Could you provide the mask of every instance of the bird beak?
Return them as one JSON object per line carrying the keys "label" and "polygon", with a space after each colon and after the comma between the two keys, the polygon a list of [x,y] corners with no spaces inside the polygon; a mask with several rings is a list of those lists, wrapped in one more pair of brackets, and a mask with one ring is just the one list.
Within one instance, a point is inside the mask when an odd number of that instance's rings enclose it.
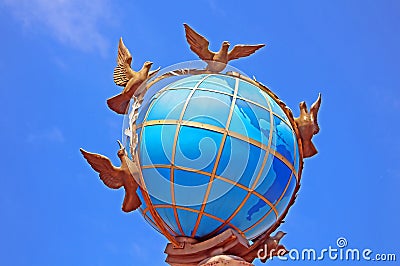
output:
{"label": "bird beak", "polygon": [[124,149],[124,147],[120,141],[118,139],[117,141],[120,147],[120,149]]}

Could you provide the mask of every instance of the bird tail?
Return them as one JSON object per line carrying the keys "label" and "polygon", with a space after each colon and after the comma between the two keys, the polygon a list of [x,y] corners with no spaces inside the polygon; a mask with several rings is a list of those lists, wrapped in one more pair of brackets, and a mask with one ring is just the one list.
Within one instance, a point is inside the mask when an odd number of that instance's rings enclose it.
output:
{"label": "bird tail", "polygon": [[311,157],[318,153],[318,152],[315,146],[312,142],[311,140],[306,140],[308,141],[303,140],[302,147],[303,145],[303,157],[306,158]]}
{"label": "bird tail", "polygon": [[117,95],[112,97],[107,100],[107,104],[109,108],[119,114],[125,114],[128,108],[130,99],[127,99],[125,95],[123,94],[119,94]]}
{"label": "bird tail", "polygon": [[130,192],[126,191],[126,193],[124,201],[122,206],[122,210],[125,212],[130,212],[135,210],[140,207],[142,203],[136,192]]}

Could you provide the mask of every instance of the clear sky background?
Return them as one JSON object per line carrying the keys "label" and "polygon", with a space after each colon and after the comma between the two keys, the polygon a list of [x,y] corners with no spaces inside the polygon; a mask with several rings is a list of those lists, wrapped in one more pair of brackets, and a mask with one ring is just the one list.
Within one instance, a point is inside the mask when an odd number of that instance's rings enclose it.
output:
{"label": "clear sky background", "polygon": [[[123,118],[107,109],[105,100],[121,91],[112,80],[119,36],[123,37],[134,58],[133,68],[139,68],[147,59],[162,67],[197,58],[189,49],[184,36],[183,22],[187,23],[211,40],[211,48],[218,49],[222,41],[228,40],[232,43],[267,43],[266,47],[253,56],[231,63],[236,67],[267,85],[298,115],[298,102],[305,100],[310,105],[321,91],[323,100],[319,116],[321,131],[314,139],[320,154],[306,161],[300,194],[281,229],[289,233],[281,241],[289,248],[310,248],[321,249],[336,245],[336,238],[346,237],[350,248],[369,248],[378,253],[396,253],[398,261],[394,263],[338,262],[315,262],[320,265],[396,265],[400,259],[400,142],[399,138],[400,122],[400,4],[397,0],[274,1],[166,1],[56,0],[0,0],[0,136],[1,158],[0,219],[0,265],[164,265],[166,239],[150,227],[138,213],[125,214],[120,210],[124,192],[107,189],[79,153],[80,147],[107,155],[116,163],[117,139],[121,139]],[[295,265],[314,264],[309,262],[281,262],[274,260],[267,265]]]}

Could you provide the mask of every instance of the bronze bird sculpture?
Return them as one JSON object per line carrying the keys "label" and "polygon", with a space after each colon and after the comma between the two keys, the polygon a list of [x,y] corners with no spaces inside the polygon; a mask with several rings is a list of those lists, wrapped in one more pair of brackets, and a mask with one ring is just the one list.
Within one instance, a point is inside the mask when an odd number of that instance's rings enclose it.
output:
{"label": "bronze bird sculpture", "polygon": [[312,142],[312,137],[319,132],[319,127],[317,117],[321,102],[321,94],[319,94],[318,99],[313,104],[310,109],[310,112],[308,112],[306,103],[304,101],[300,103],[300,116],[297,118],[295,118],[295,123],[296,123],[300,133],[300,137],[302,141],[303,157],[305,158],[310,157],[318,153],[317,150]]}
{"label": "bronze bird sculpture", "polygon": [[117,167],[113,166],[109,158],[99,154],[91,153],[86,151],[81,148],[80,150],[84,157],[95,171],[99,173],[100,178],[104,183],[107,187],[114,189],[118,189],[123,186],[125,190],[125,195],[122,207],[123,212],[130,212],[136,209],[141,205],[141,201],[138,196],[136,192],[138,184],[135,180],[134,176],[136,173],[131,173],[129,166],[133,163],[128,157],[125,149],[119,141],[120,148],[117,153],[118,156],[121,161],[121,166]]}
{"label": "bronze bird sculpture", "polygon": [[119,94],[107,100],[109,108],[119,114],[125,114],[130,100],[142,83],[149,78],[153,77],[159,70],[160,68],[151,72],[150,70],[153,63],[148,61],[144,63],[143,68],[136,73],[131,67],[132,57],[129,51],[124,44],[121,37],[120,39],[118,48],[117,65],[114,70],[113,78],[115,83],[119,86],[123,86],[124,87],[123,91]]}
{"label": "bronze bird sculpture", "polygon": [[224,41],[219,51],[217,52],[213,52],[209,50],[209,42],[206,38],[195,31],[188,25],[184,24],[187,42],[189,43],[191,50],[199,56],[199,58],[207,62],[206,70],[219,73],[225,69],[227,63],[232,60],[248,56],[252,54],[257,50],[265,46],[265,44],[251,45],[237,45],[229,52],[230,43],[228,41]]}

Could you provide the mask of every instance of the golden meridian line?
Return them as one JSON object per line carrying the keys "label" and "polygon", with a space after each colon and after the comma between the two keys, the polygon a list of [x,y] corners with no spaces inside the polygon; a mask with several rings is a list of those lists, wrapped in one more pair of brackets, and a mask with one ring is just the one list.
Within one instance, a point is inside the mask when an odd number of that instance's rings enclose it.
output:
{"label": "golden meridian line", "polygon": [[[231,78],[235,79],[239,78],[241,81],[249,84],[256,87],[260,90],[265,93],[274,101],[275,101],[277,97],[264,85],[258,82],[253,83],[240,77],[233,76],[224,74],[217,74],[220,75],[227,76]],[[168,86],[167,87],[162,89],[155,94],[157,96],[165,91],[171,90],[188,89],[192,89],[192,87],[187,87],[183,86],[175,87],[172,88]],[[198,88],[199,90],[210,91],[227,95],[232,96],[234,96],[230,93],[207,88]],[[260,107],[269,111],[266,107],[256,103],[253,101],[249,99],[239,96],[237,98],[241,99],[259,106]],[[273,112],[275,116],[276,116],[285,123],[291,128],[293,128],[292,127],[291,123],[282,118],[279,114]],[[221,84],[215,82],[209,81],[211,83],[219,85]],[[263,97],[267,100],[267,104],[270,105],[269,102],[269,98],[268,100],[265,96]],[[222,84],[222,86],[229,89],[231,88],[227,86]],[[212,76],[216,74],[214,74],[209,74],[209,76]],[[264,91],[264,87],[268,89]],[[279,105],[278,103],[278,107],[283,108]],[[283,112],[286,114],[285,110]]]}
{"label": "golden meridian line", "polygon": [[[215,178],[233,185],[238,187],[239,188],[251,193],[255,196],[267,203],[276,214],[278,217],[278,213],[274,205],[267,199],[262,195],[256,191],[252,191],[250,188],[228,178],[223,177],[215,174]],[[208,172],[200,170],[187,167],[178,166],[174,166],[175,169],[177,169],[200,174],[207,176],[212,176],[212,174]],[[169,169],[173,166],[170,165],[160,164],[157,165],[152,165],[142,166],[142,169],[165,168]]]}
{"label": "golden meridian line", "polygon": [[274,150],[274,156],[277,158],[287,166],[288,166],[288,167],[293,173],[296,177],[297,180],[298,178],[298,174],[295,169],[293,165],[288,161],[286,157],[285,157],[281,154],[278,152]]}
{"label": "golden meridian line", "polygon": [[[257,106],[265,110],[270,112],[272,111],[275,117],[276,116],[277,117],[286,124],[293,130],[291,124],[283,118],[282,117],[282,116],[275,112],[273,112],[272,108],[271,110],[265,106],[261,104],[247,98],[245,98],[241,96],[237,96],[237,99],[239,99]],[[212,92],[221,94],[233,97],[233,94],[227,92],[221,91],[214,89],[205,88],[197,87],[196,90]],[[180,86],[181,87],[168,88],[159,91],[154,97],[157,98],[160,96],[157,94],[160,94],[165,91],[174,90],[192,90],[193,88],[194,87],[190,87]],[[142,126],[140,123],[137,127],[138,128]],[[267,102],[268,104],[268,100],[265,98]]]}
{"label": "golden meridian line", "polygon": [[178,122],[176,128],[172,150],[171,162],[170,175],[170,180],[171,202],[177,226],[182,236],[185,235],[185,234],[181,225],[177,211],[176,205],[175,194],[174,185],[175,187],[174,180],[174,169],[175,161],[176,149],[177,143],[182,121],[186,110],[191,99],[199,85],[207,78],[210,76],[206,75],[198,81],[191,91],[187,97],[184,105],[182,108]]}
{"label": "golden meridian line", "polygon": [[[156,101],[157,100],[153,100],[150,104],[147,110],[146,111],[145,115],[141,124],[137,125],[136,130],[140,128],[142,128],[140,132],[140,139],[139,137],[140,141],[142,139],[143,131],[142,125],[146,122],[147,118],[149,113]],[[140,154],[140,150],[141,148],[140,146],[142,145],[138,145],[137,150],[137,154],[141,155]],[[140,156],[138,156],[138,159],[140,159]]]}
{"label": "golden meridian line", "polygon": [[[266,151],[270,151],[270,154],[272,154],[283,162],[286,166],[292,170],[297,178],[297,173],[293,166],[285,157],[275,150],[256,140],[253,139],[240,134],[236,132],[230,131],[220,127],[193,121],[182,121],[181,124],[182,125],[198,128],[205,129],[224,134],[226,131],[228,135],[237,139],[242,140],[262,149]],[[175,125],[179,123],[178,120],[154,120],[145,122],[144,126],[159,125]]]}
{"label": "golden meridian line", "polygon": [[[154,124],[151,124],[151,122],[156,121],[175,121],[167,119],[165,120],[153,120],[147,121],[144,123],[139,124],[136,128],[138,129],[144,127],[142,126],[158,125],[158,123]],[[273,115],[277,117],[283,122],[287,125],[293,130],[291,127],[290,123],[285,120],[280,116],[277,113],[273,112]],[[262,109],[264,109],[269,112],[271,112],[268,109],[264,108]],[[262,108],[261,105],[258,107]],[[230,97],[232,97],[231,95]],[[256,105],[255,103],[254,105]],[[183,120],[182,122],[184,122]]]}
{"label": "golden meridian line", "polygon": [[[269,207],[270,205],[270,210],[261,218],[254,224],[250,227],[244,230],[243,233],[245,233],[249,231],[266,219],[273,210],[277,218],[278,216],[279,218],[279,213],[278,213],[276,208],[278,204],[281,200],[285,194],[289,186],[291,181],[293,178],[293,171],[292,171],[288,182],[283,192],[280,197],[277,201],[276,204],[273,204],[267,199],[259,193],[255,191],[253,191],[251,193],[265,202]],[[251,191],[249,188],[239,183],[227,178],[220,176],[216,175],[215,178],[234,185],[242,189],[247,191]],[[176,169],[202,174],[207,176],[211,176],[211,173],[191,168],[178,166],[175,166]],[[157,164],[159,165],[152,165],[142,166],[142,169],[159,168],[171,168],[171,165]]]}
{"label": "golden meridian line", "polygon": [[[292,171],[287,184],[283,192],[278,200],[275,205],[276,206],[278,205],[284,196],[292,180],[294,173],[293,169]],[[296,140],[295,136],[293,136],[294,138],[294,145],[293,143],[294,149],[294,165],[295,165],[297,157],[296,154],[296,144],[297,140]],[[296,181],[296,183],[300,181],[297,179],[297,175],[295,175]]]}
{"label": "golden meridian line", "polygon": [[[284,119],[278,114],[274,112],[273,113],[273,109],[269,100],[270,99],[264,96],[266,95],[263,95],[268,105],[270,110],[269,110],[264,107],[260,105],[260,107],[266,109],[268,111],[272,112],[272,113],[283,121],[293,130],[291,125]],[[241,78],[242,82],[244,82],[256,87],[260,90],[264,92],[266,92],[260,86]],[[268,91],[266,94],[275,102],[275,99],[269,95]],[[251,102],[249,99],[245,99],[245,97],[243,100]],[[280,108],[279,104],[278,105]]]}
{"label": "golden meridian line", "polygon": [[[233,97],[233,94],[228,92],[222,91],[215,89],[206,88],[198,87],[197,90],[210,92],[222,94],[228,96]],[[259,107],[268,111],[271,111],[264,106],[256,102],[246,98],[239,96],[237,96],[237,99],[240,99],[253,104]],[[179,86],[181,87],[176,87],[167,89],[166,91],[175,90],[190,90],[193,88],[191,87]]]}
{"label": "golden meridian line", "polygon": [[[150,220],[150,217],[146,214],[148,213],[144,213],[144,210],[142,209],[140,209],[140,211],[145,219],[146,220],[157,230],[159,230],[156,228],[158,228],[157,226],[151,218]],[[178,236],[178,234],[176,234],[172,228],[167,224],[165,225],[172,231],[170,232],[176,236]],[[147,208],[146,212],[148,211],[148,210]]]}
{"label": "golden meridian line", "polygon": [[[283,198],[286,193],[289,186],[293,178],[294,172],[295,169],[293,169],[290,176],[290,177],[286,186],[283,192],[278,200],[275,205],[276,206],[278,205]],[[293,158],[294,156],[293,168],[296,163],[297,158],[298,159],[296,155],[296,147],[298,147],[298,145],[296,145],[297,140],[296,135],[295,133],[293,137],[294,139],[293,143],[294,153]],[[296,181],[296,186],[300,181],[297,174],[295,175]],[[279,219],[282,214],[281,213],[276,222],[277,223]],[[287,207],[282,211],[284,212]]]}
{"label": "golden meridian line", "polygon": [[[154,223],[156,226],[166,237],[172,243],[177,246],[179,246],[179,244],[171,234],[167,231],[165,227],[168,227],[171,231],[172,232],[177,235],[175,231],[166,224],[161,218],[154,208],[152,204],[149,196],[147,190],[142,173],[140,173],[140,177],[143,188],[141,186],[140,189],[142,194],[147,205],[148,207],[150,205],[149,210],[153,217]],[[145,122],[147,118],[149,113],[149,112],[156,101],[153,101],[146,112],[144,120]],[[142,138],[143,130],[141,130],[140,137],[141,138]],[[140,161],[140,158],[137,159]],[[139,146],[139,150],[140,152],[140,148]]]}
{"label": "golden meridian line", "polygon": [[276,212],[275,214],[278,219],[280,215],[278,213],[276,208],[278,204],[281,200],[285,194],[289,186],[293,176],[293,171],[292,171],[288,182],[283,192],[280,197],[273,206],[273,210],[272,208],[264,215],[254,224],[248,228],[243,231],[245,233],[249,231],[255,227],[263,221],[268,217],[272,210],[276,211]]}
{"label": "golden meridian line", "polygon": [[[217,232],[220,230],[232,220],[243,207],[247,201],[250,196],[256,192],[254,190],[261,176],[270,153],[272,142],[272,136],[274,128],[274,123],[272,109],[271,105],[268,99],[266,98],[265,98],[269,107],[270,111],[269,110],[270,118],[270,130],[269,134],[268,145],[265,150],[266,151],[263,159],[262,166],[261,166],[256,178],[247,194],[238,207],[225,221],[222,225],[206,236],[209,236]],[[278,219],[278,213],[274,207],[272,205],[265,197],[258,193],[257,194],[258,197],[263,199],[263,201],[267,202],[274,211],[276,216],[276,219]]]}
{"label": "golden meridian line", "polygon": [[[198,87],[197,89],[202,91],[206,91],[218,93],[226,95],[233,97],[233,93],[228,92],[220,90],[203,87]],[[186,89],[192,89],[193,87],[178,85],[180,86],[174,87],[170,87],[160,90],[157,94],[157,96],[159,92],[160,94],[164,92],[165,91],[175,90]],[[215,85],[219,85],[226,89],[231,90],[232,90],[232,88],[228,86],[214,82],[206,81]],[[255,102],[251,100],[243,97],[241,96],[237,96],[238,99],[241,99],[253,103]],[[263,106],[257,103],[256,104],[260,105],[261,108]],[[264,107],[263,107],[264,109],[266,108]]]}
{"label": "golden meridian line", "polygon": [[290,128],[292,132],[294,132],[294,128],[293,130],[292,125],[281,116],[278,114],[274,112],[273,111],[273,115],[277,117]]}
{"label": "golden meridian line", "polygon": [[[275,211],[277,206],[278,205],[284,196],[291,182],[293,177],[294,172],[292,169],[290,176],[290,177],[286,185],[284,190],[281,194],[279,198],[274,205]],[[272,210],[272,207],[269,211],[254,224],[248,228],[243,231],[245,233],[249,231],[255,227],[263,221],[268,217]],[[294,165],[295,165],[297,157],[296,154],[296,143],[297,141],[295,137],[294,139]],[[297,177],[296,175],[296,182],[298,182]],[[277,219],[279,219],[280,215],[279,216],[278,214]],[[278,220],[274,221],[277,222],[277,221]]]}
{"label": "golden meridian line", "polygon": [[[149,221],[149,222],[152,226],[158,230],[158,227],[157,226],[151,218],[150,220],[150,218],[146,213],[145,214],[143,209],[140,209],[140,211],[146,220]],[[147,210],[148,212],[148,209]]]}
{"label": "golden meridian line", "polygon": [[[175,87],[168,87],[163,89],[158,92],[162,92],[181,88],[192,88],[192,87],[185,85],[192,81],[188,81],[190,82],[184,82],[180,84],[176,85],[173,86]],[[211,83],[211,84],[220,86],[228,90],[232,90],[233,91],[231,87],[228,85],[223,84],[216,82],[208,80],[207,79],[207,83]],[[198,89],[203,90],[214,90],[220,92],[219,90],[212,89],[198,86]],[[226,94],[230,94],[232,96],[233,94],[231,93],[220,91]],[[209,77],[215,76],[215,74],[208,74]],[[236,79],[234,78],[233,78],[234,80]]]}
{"label": "golden meridian line", "polygon": [[[264,107],[255,102],[245,98],[243,98],[242,97],[236,97],[245,101],[247,101],[266,110],[272,113],[272,110],[269,101],[267,100],[270,110]],[[277,155],[278,159],[281,159],[289,168],[292,168],[294,170],[294,167],[290,167],[292,165],[286,160],[286,158],[282,156],[279,156],[280,155],[278,152],[275,151],[274,153],[274,155]],[[258,143],[258,141],[254,141],[254,143],[252,143],[253,141],[249,141],[250,143],[255,144],[261,148],[264,148],[264,150],[267,150],[263,147],[262,146],[266,146],[261,143]],[[203,89],[202,87],[200,90],[209,90],[217,93],[226,94],[226,95],[231,95],[229,93],[225,93],[217,90]],[[281,121],[284,121],[284,123],[289,124],[287,123],[288,122],[280,117],[278,114],[275,113],[272,114],[276,116],[281,119]],[[208,126],[200,123],[197,123],[201,125],[201,128],[207,128],[207,129],[210,129]],[[222,132],[220,130],[215,130],[219,128],[214,126],[214,131],[225,133],[222,131]],[[151,106],[149,108],[146,113],[146,120],[148,115],[148,112],[151,109]],[[243,136],[244,138],[239,137],[239,139],[247,140],[247,138]],[[173,121],[169,121],[171,124],[176,124],[176,122]],[[291,177],[288,184],[287,184],[287,187],[285,188],[285,192],[287,188],[289,183],[290,183]],[[191,123],[184,123],[187,124],[189,127]],[[162,124],[166,124],[165,122],[167,121],[163,121],[163,123]],[[152,102],[151,105],[153,105],[155,101]],[[151,123],[145,124],[145,125],[150,125]],[[139,125],[138,128],[144,125]],[[257,145],[257,144],[260,144],[263,145],[260,147],[260,145]],[[159,120],[157,122],[161,122],[162,120]],[[153,121],[146,121],[146,122],[153,122]],[[239,135],[239,134],[232,134],[232,135]],[[172,232],[174,232],[176,234],[174,231],[170,228]],[[160,124],[160,123],[154,123],[154,124]],[[187,121],[187,122],[192,122],[193,123],[192,121]],[[141,136],[143,131],[141,131]],[[273,123],[271,118],[271,122]],[[297,175],[295,174],[297,179]],[[269,210],[272,211],[273,209]],[[171,89],[171,88],[168,88],[168,89]],[[265,201],[266,199],[263,199]],[[193,89],[192,87],[191,89]],[[211,129],[212,131],[213,129]],[[296,156],[296,154],[294,156]],[[193,122],[196,123],[196,122]],[[166,123],[169,124],[169,123]],[[228,132],[229,135],[229,132]],[[293,174],[293,171],[292,171]],[[270,135],[271,136],[271,134]],[[284,195],[284,193],[283,194]],[[267,203],[269,202],[269,201]],[[169,227],[169,226],[167,225]]]}
{"label": "golden meridian line", "polygon": [[[216,216],[206,212],[204,212],[203,215],[213,219],[219,222],[223,223],[224,221],[224,220]],[[191,212],[198,213],[201,211],[183,206],[176,206],[177,209],[180,209],[185,210]],[[172,208],[172,206],[167,204],[157,204],[153,206],[157,209],[158,208]],[[229,224],[229,226],[230,226],[234,229],[240,234],[244,237],[245,237],[245,234],[238,228],[232,224]],[[143,210],[144,215],[149,218],[146,213],[148,212],[148,208],[147,208]]]}
{"label": "golden meridian line", "polygon": [[[139,171],[139,174],[142,184],[143,187],[140,187],[141,192],[146,203],[152,216],[155,223],[160,230],[166,237],[168,240],[176,246],[180,246],[180,243],[175,239],[173,235],[170,234],[166,228],[167,227],[169,227],[161,218],[153,206],[151,202],[150,197],[147,193],[147,190],[141,171]],[[173,230],[172,231],[173,233],[177,233]]]}
{"label": "golden meridian line", "polygon": [[[143,196],[143,198],[146,204],[149,208],[149,210],[153,218],[155,224],[170,242],[174,245],[178,247],[180,244],[175,238],[166,228],[166,227],[170,228],[169,227],[161,218],[157,212],[153,207],[143,176],[142,171],[139,171],[139,175],[140,181],[142,184],[142,186],[139,186],[141,192]],[[146,112],[144,119],[144,122],[147,118],[150,110],[155,101],[153,101]],[[137,152],[137,160],[139,161],[139,165],[141,165],[140,161],[140,157]],[[142,128],[140,135],[140,139],[142,139],[143,130]],[[174,230],[170,230],[174,233],[173,234],[177,234]],[[140,146],[139,144],[139,148],[140,150]]]}
{"label": "golden meridian line", "polygon": [[[164,119],[162,120],[153,120],[147,121],[138,125],[136,128],[138,129],[146,126],[159,125],[163,125],[164,123],[169,124],[177,124],[177,121],[179,120],[173,119]],[[293,130],[288,122],[282,118],[277,114],[273,112],[273,115],[277,117],[283,122],[287,125]],[[182,123],[184,123],[189,122],[202,124],[203,123],[192,121],[187,121],[183,120]],[[269,110],[265,108],[264,109],[269,112]],[[208,124],[203,124],[206,125]],[[230,97],[232,97],[231,95]],[[212,126],[211,124],[210,126]],[[261,106],[260,107],[261,109]]]}
{"label": "golden meridian line", "polygon": [[[236,132],[230,131],[220,127],[193,121],[182,121],[180,125],[184,125],[197,128],[206,129],[220,133],[224,134],[227,130],[227,135],[249,143],[266,151],[271,150],[268,146],[258,141],[240,134]],[[144,126],[159,125],[164,125],[168,124],[172,125],[179,124],[179,120],[154,120],[145,122]],[[294,171],[296,176],[298,175],[295,170],[293,165],[282,155],[278,151],[273,150],[273,154],[285,164],[292,170]]]}
{"label": "golden meridian line", "polygon": [[[154,227],[155,225],[155,224],[150,218],[147,214],[145,214],[143,209],[140,210],[143,216],[145,216],[145,220],[147,216],[148,221],[150,221],[150,222]],[[166,222],[165,225],[170,231],[174,236],[178,236],[178,235]],[[146,207],[146,208],[148,212],[148,207]]]}
{"label": "golden meridian line", "polygon": [[[294,135],[293,134],[294,142],[294,154],[293,169],[296,170],[295,168],[296,164],[296,160],[298,160],[301,158],[297,158],[296,154],[297,156],[296,147],[298,150],[298,147],[297,138],[295,133],[293,133]],[[300,179],[297,173],[295,174],[296,182],[296,183],[300,183]],[[300,160],[299,162],[299,167],[300,165]],[[299,154],[300,156],[300,153]]]}
{"label": "golden meridian line", "polygon": [[213,181],[215,177],[216,173],[222,153],[229,129],[230,124],[234,109],[239,85],[239,80],[237,77],[235,80],[235,86],[234,93],[231,104],[225,127],[225,131],[223,134],[221,141],[215,161],[214,165],[207,188],[201,208],[198,216],[196,222],[194,229],[193,229],[191,237],[195,237],[197,231],[206,205],[212,186]]}
{"label": "golden meridian line", "polygon": [[271,207],[271,211],[272,209],[278,217],[278,213],[274,205],[267,199],[264,196],[248,187],[243,185],[239,183],[224,177],[216,175],[215,177],[220,180],[224,181],[240,188],[264,201],[265,203]]}
{"label": "golden meridian line", "polygon": [[194,93],[196,89],[195,87],[194,87],[186,99],[186,100],[181,112],[178,123],[176,126],[176,128],[172,150],[171,163],[172,167],[170,169],[170,184],[171,202],[175,220],[181,235],[185,235],[179,219],[176,207],[175,193],[174,186],[174,167],[173,167],[175,159],[176,147],[180,129],[180,122],[184,114],[186,107],[187,106],[190,99]]}
{"label": "golden meridian line", "polygon": [[[182,82],[183,86],[179,84],[178,85],[174,85],[174,87],[172,87],[169,85],[168,85],[157,92],[155,95],[157,97],[161,94],[166,91],[172,90],[187,89],[191,89],[194,87],[190,87],[185,84],[185,83],[189,83],[187,82]],[[217,83],[218,82],[208,81],[207,82],[217,85],[220,85],[226,88],[227,89],[231,89],[229,86]],[[215,76],[215,74],[210,74],[204,73],[199,75],[207,75],[208,77],[213,76]],[[197,89],[204,90],[210,90],[212,89],[203,88],[199,88]],[[227,92],[226,94],[228,94]]]}

